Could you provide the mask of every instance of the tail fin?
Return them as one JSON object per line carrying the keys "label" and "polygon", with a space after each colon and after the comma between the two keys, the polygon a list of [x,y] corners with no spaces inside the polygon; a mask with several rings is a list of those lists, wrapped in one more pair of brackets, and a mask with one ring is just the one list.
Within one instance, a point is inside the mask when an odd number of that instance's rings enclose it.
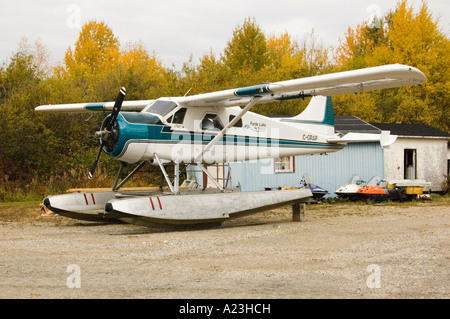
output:
{"label": "tail fin", "polygon": [[328,135],[334,135],[334,111],[331,96],[314,96],[304,111],[296,116],[289,118],[282,119],[282,121],[296,123],[304,125],[306,129],[310,130],[317,133]]}

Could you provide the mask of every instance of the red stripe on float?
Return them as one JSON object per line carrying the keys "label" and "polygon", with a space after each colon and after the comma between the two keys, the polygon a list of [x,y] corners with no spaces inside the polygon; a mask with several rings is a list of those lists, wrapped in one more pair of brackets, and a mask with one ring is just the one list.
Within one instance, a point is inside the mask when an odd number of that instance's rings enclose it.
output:
{"label": "red stripe on float", "polygon": [[83,196],[84,194],[84,197],[86,205],[88,205],[88,202],[86,194],[84,192]]}
{"label": "red stripe on float", "polygon": [[95,201],[93,193],[91,193],[91,195],[93,202],[94,206],[96,204]]}
{"label": "red stripe on float", "polygon": [[156,197],[158,201],[160,209],[162,210],[162,207],[159,197]]}
{"label": "red stripe on float", "polygon": [[152,209],[155,210],[155,208],[151,197],[150,196],[150,200],[152,207]]}

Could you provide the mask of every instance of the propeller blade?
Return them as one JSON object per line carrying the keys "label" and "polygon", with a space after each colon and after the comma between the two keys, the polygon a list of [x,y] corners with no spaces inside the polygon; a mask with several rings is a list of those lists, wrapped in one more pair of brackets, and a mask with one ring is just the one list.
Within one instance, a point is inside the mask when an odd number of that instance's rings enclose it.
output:
{"label": "propeller blade", "polygon": [[126,93],[126,89],[123,87],[122,87],[116,99],[111,115],[110,119],[107,126],[106,125],[106,130],[110,131],[113,125],[116,120],[121,108]]}
{"label": "propeller blade", "polygon": [[99,151],[95,160],[88,174],[88,178],[90,179],[92,178],[95,171],[101,154],[103,149],[103,142],[102,145],[100,147]]}
{"label": "propeller blade", "polygon": [[[122,104],[126,93],[126,88],[122,87],[117,97],[108,123],[105,128],[105,130],[110,132],[114,124],[121,109]],[[99,151],[95,160],[88,174],[88,178],[90,179],[92,178],[95,171],[101,154],[103,150],[104,144],[102,139],[102,142]]]}

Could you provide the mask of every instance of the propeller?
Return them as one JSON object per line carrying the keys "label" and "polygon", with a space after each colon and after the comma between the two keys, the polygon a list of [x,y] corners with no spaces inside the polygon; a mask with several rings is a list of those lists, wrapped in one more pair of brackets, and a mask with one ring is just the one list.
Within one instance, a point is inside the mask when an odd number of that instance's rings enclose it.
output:
{"label": "propeller", "polygon": [[96,132],[97,137],[101,138],[101,143],[99,151],[91,168],[88,174],[88,178],[91,179],[95,171],[105,143],[111,135],[113,127],[117,119],[119,113],[126,93],[126,88],[122,87],[115,101],[111,115],[108,122],[102,131]]}

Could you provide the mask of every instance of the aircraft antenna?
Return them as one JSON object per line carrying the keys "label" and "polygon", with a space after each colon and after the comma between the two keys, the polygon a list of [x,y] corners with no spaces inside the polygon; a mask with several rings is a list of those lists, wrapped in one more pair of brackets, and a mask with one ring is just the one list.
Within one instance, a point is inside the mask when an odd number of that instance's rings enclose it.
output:
{"label": "aircraft antenna", "polygon": [[192,87],[185,93],[184,97],[186,97],[192,89]]}

